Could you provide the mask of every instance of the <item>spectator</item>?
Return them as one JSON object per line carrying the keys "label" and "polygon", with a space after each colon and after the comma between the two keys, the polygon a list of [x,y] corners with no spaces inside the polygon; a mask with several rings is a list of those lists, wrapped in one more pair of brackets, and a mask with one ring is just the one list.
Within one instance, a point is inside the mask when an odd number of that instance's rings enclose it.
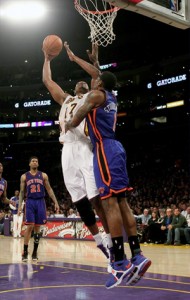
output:
{"label": "spectator", "polygon": [[161,232],[162,230],[161,236],[161,240],[164,242],[166,242],[167,239],[168,227],[171,223],[173,218],[172,214],[172,210],[171,208],[167,208],[166,213],[166,215],[163,220],[161,224]]}
{"label": "spectator", "polygon": [[181,209],[182,209],[181,213],[186,219],[187,213],[187,207],[186,203],[182,203],[181,205]]}
{"label": "spectator", "polygon": [[184,231],[184,228],[187,227],[187,221],[185,217],[181,214],[179,209],[177,208],[175,208],[173,217],[172,222],[168,227],[167,242],[166,241],[165,245],[170,245],[172,244],[173,236],[174,234],[174,246],[180,246],[181,244],[180,235],[181,237],[181,232]]}
{"label": "spectator", "polygon": [[187,209],[187,213],[186,218],[188,226],[185,228],[184,229],[184,233],[187,244],[190,245],[190,206],[188,206]]}
{"label": "spectator", "polygon": [[151,243],[156,241],[155,236],[156,227],[155,224],[156,224],[158,220],[158,216],[156,212],[153,211],[146,227],[145,226],[142,238],[145,242],[147,242]]}
{"label": "spectator", "polygon": [[140,242],[145,242],[145,230],[148,225],[148,221],[151,217],[150,213],[149,215],[149,211],[146,207],[143,212],[143,214],[139,215],[136,220],[138,224],[140,218],[141,222],[141,225],[140,223],[142,238],[141,236]]}
{"label": "spectator", "polygon": [[73,209],[71,208],[70,207],[68,214],[68,216],[66,217],[71,218],[76,218],[77,217],[76,214],[75,214]]}
{"label": "spectator", "polygon": [[[159,216],[156,221],[151,223],[149,226],[149,238],[150,242],[156,243],[154,244],[159,244],[163,243],[164,240],[163,235],[163,231],[161,229],[162,223],[164,219],[165,215],[165,210],[163,209],[159,209],[160,218]],[[155,212],[151,213],[157,215],[157,213]],[[151,219],[147,222],[149,223]]]}
{"label": "spectator", "polygon": [[149,211],[146,207],[143,212],[144,213],[137,217],[140,218],[142,220],[142,224],[143,226],[147,226],[148,225],[148,221],[151,217],[150,213],[149,215]]}

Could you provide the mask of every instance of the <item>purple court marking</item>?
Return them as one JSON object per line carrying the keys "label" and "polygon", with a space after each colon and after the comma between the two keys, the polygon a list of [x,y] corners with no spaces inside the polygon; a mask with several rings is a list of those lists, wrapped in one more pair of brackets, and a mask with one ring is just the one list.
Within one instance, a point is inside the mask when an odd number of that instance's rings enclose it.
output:
{"label": "purple court marking", "polygon": [[13,264],[1,264],[0,271],[0,299],[3,300],[47,300],[51,299],[80,300],[91,300],[99,298],[101,300],[124,299],[137,300],[135,299],[146,300],[170,299],[175,300],[190,300],[190,278],[177,276],[166,275],[147,273],[143,279],[134,287],[128,287],[124,285],[124,282],[118,287],[108,290],[104,286],[108,276],[105,268],[86,266],[79,264],[73,264],[58,262],[44,262],[46,263],[31,264],[27,263]]}

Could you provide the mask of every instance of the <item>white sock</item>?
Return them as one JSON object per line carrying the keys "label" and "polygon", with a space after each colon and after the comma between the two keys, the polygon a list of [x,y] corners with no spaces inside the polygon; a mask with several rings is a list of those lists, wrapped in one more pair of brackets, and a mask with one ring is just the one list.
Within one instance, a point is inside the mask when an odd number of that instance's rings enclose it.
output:
{"label": "white sock", "polygon": [[113,244],[110,232],[109,234],[106,234],[107,243],[108,247],[109,248],[113,247]]}
{"label": "white sock", "polygon": [[94,239],[97,245],[97,246],[101,244],[102,244],[102,237],[100,233],[99,233],[95,235],[93,235],[93,237]]}

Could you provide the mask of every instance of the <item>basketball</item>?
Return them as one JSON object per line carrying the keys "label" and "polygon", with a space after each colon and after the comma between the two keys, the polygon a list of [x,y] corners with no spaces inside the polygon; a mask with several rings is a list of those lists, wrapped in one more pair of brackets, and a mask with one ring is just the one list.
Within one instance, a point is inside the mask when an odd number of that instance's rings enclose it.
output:
{"label": "basketball", "polygon": [[61,51],[63,47],[63,43],[60,37],[56,35],[49,35],[44,39],[43,44],[43,45],[42,49],[48,54],[54,56],[58,56]]}

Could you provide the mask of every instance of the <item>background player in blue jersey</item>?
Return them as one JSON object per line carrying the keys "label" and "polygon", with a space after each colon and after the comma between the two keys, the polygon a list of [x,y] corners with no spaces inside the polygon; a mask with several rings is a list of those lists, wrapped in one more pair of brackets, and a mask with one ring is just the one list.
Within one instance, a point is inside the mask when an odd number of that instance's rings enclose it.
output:
{"label": "background player in blue jersey", "polygon": [[0,201],[2,201],[2,203],[6,204],[10,204],[14,205],[14,202],[13,201],[8,199],[7,196],[7,181],[2,177],[3,171],[3,165],[0,161]]}
{"label": "background player in blue jersey", "polygon": [[[94,86],[95,89],[86,95],[86,99],[82,107],[77,111],[75,115],[66,125],[66,131],[78,126],[83,119],[87,116],[89,134],[93,145],[94,161],[94,171],[97,186],[99,190],[113,243],[114,253],[115,258],[112,265],[113,269],[106,284],[108,289],[120,284],[123,279],[127,277],[127,284],[134,284],[142,277],[151,264],[151,261],[142,255],[136,229],[136,222],[131,210],[126,200],[125,193],[128,190],[129,182],[126,166],[126,154],[124,149],[120,142],[115,139],[115,130],[117,118],[117,101],[112,91],[116,85],[117,80],[114,74],[110,72],[103,72],[97,80]],[[125,258],[124,245],[122,233],[122,227],[123,225],[127,233],[132,255],[131,262]]]}
{"label": "background player in blue jersey", "polygon": [[55,210],[59,212],[59,206],[56,198],[52,188],[51,188],[47,174],[42,172],[38,170],[39,163],[37,157],[33,156],[29,160],[30,171],[27,172],[21,176],[20,185],[19,204],[18,213],[22,213],[21,212],[22,205],[24,198],[26,192],[26,199],[25,214],[26,212],[25,219],[26,217],[25,223],[27,226],[24,236],[24,250],[22,256],[22,261],[28,261],[28,246],[32,231],[34,230],[34,247],[32,255],[32,260],[37,260],[37,251],[39,243],[39,238],[40,226],[46,223],[46,206],[44,197],[45,195],[45,188],[49,196],[53,201],[55,205]]}

